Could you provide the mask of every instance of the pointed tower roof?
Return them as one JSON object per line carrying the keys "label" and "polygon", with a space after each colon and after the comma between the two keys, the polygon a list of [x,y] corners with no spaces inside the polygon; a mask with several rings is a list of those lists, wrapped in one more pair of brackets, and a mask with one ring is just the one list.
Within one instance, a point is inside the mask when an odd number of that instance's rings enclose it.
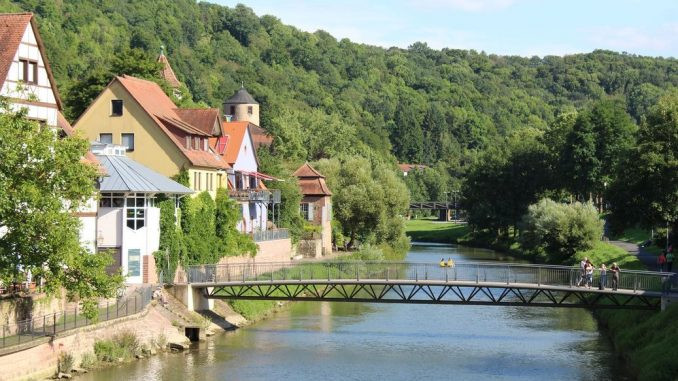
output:
{"label": "pointed tower roof", "polygon": [[239,90],[232,96],[223,103],[227,104],[259,104],[244,87],[244,83]]}
{"label": "pointed tower roof", "polygon": [[161,47],[161,52],[157,60],[159,62],[163,64],[162,76],[169,84],[173,88],[177,88],[181,86],[181,84],[175,75],[167,58],[164,54],[164,47]]}
{"label": "pointed tower roof", "polygon": [[299,178],[299,185],[304,196],[331,196],[332,194],[326,184],[324,176],[307,163],[305,163],[292,174],[294,176]]}

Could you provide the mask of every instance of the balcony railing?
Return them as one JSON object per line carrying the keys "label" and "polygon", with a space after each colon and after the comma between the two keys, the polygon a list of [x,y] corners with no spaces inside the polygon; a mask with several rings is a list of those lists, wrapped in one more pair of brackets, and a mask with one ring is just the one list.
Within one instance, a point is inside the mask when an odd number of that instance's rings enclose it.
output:
{"label": "balcony railing", "polygon": [[288,229],[273,229],[275,230],[257,231],[253,232],[253,240],[256,242],[268,241],[275,240],[286,239],[290,238],[289,231]]}
{"label": "balcony railing", "polygon": [[244,189],[238,190],[229,190],[229,196],[233,199],[240,201],[249,201],[269,203],[280,203],[281,199],[280,190],[271,190],[273,191],[266,190]]}

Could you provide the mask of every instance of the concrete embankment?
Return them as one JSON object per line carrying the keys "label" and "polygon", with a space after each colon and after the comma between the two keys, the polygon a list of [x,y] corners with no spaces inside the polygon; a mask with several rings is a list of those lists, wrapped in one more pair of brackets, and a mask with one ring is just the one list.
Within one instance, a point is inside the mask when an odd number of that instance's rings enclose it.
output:
{"label": "concrete embankment", "polygon": [[160,306],[150,306],[138,314],[76,329],[54,337],[46,339],[47,341],[27,349],[5,355],[0,357],[0,381],[46,378],[56,374],[60,354],[68,354],[73,356],[74,364],[79,365],[84,355],[93,353],[94,344],[98,341],[111,339],[122,332],[128,332],[136,336],[140,345],[151,347],[156,346],[160,343],[174,343],[188,346],[189,340],[181,334],[168,318],[159,311]]}

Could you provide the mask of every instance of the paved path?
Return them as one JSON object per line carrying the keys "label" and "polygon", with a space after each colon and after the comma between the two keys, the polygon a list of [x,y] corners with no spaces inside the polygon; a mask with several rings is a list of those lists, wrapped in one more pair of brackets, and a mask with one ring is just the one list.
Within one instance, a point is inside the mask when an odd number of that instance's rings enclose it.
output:
{"label": "paved path", "polygon": [[625,250],[631,254],[635,256],[650,270],[657,271],[656,257],[648,252],[643,248],[636,244],[623,241],[608,241],[612,244]]}

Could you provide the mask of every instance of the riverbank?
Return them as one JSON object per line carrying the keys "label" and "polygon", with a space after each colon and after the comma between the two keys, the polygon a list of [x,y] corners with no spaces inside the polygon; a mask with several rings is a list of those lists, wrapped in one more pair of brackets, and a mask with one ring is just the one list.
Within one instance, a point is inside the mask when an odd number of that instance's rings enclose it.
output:
{"label": "riverbank", "polygon": [[[600,310],[593,313],[601,329],[610,339],[618,355],[625,359],[634,377],[640,380],[675,380],[678,375],[678,354],[675,350],[675,346],[678,341],[678,302],[660,313],[654,312],[623,310]],[[413,220],[406,223],[407,234],[414,240],[420,241],[437,242],[453,243],[492,249],[505,252],[509,255],[538,262],[543,259],[523,252],[518,244],[514,242],[484,241],[482,236],[471,237],[469,228],[450,223],[427,220]],[[592,249],[576,253],[575,257],[564,264],[574,264],[586,256],[596,264],[616,262],[622,269],[647,269],[637,256],[630,252],[607,242],[600,241],[596,243]]]}

